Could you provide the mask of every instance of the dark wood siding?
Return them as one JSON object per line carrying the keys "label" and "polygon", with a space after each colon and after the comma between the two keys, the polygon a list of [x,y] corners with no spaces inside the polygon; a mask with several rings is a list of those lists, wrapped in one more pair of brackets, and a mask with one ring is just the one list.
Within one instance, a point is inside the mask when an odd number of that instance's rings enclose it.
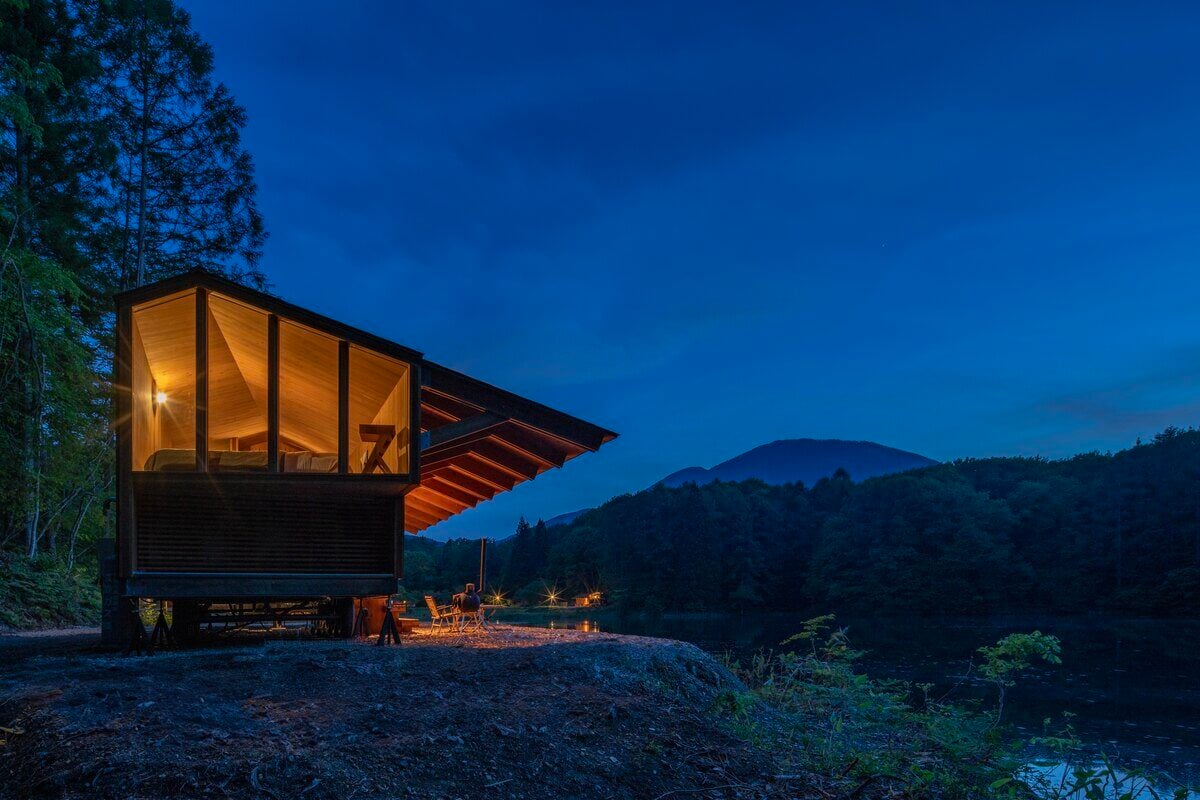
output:
{"label": "dark wood siding", "polygon": [[396,568],[396,497],[346,491],[347,487],[328,488],[315,483],[305,484],[278,478],[263,480],[218,480],[211,476],[177,476],[167,484],[154,475],[135,475],[137,542],[136,564],[139,572],[326,574],[392,574]]}

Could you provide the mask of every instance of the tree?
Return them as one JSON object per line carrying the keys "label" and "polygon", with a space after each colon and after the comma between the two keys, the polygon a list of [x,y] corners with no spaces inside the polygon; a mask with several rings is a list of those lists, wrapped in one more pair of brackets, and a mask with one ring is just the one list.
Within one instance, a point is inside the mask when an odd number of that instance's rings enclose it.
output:
{"label": "tree", "polygon": [[79,520],[87,513],[92,494],[79,492],[77,482],[89,474],[96,479],[96,453],[85,447],[82,462],[60,457],[69,449],[78,454],[77,435],[103,442],[103,408],[97,408],[98,387],[91,370],[96,354],[88,326],[98,320],[93,300],[84,291],[94,241],[91,235],[108,147],[96,120],[92,95],[100,71],[87,37],[86,19],[68,2],[22,2],[0,1],[0,109],[3,125],[0,141],[0,223],[4,235],[0,262],[0,459],[7,465],[0,486],[7,514],[2,542],[21,536],[26,555],[37,556],[43,542],[80,502]]}
{"label": "tree", "polygon": [[512,549],[504,573],[504,586],[514,590],[525,586],[538,577],[536,571],[533,536],[532,528],[524,517],[520,517],[512,542]]}
{"label": "tree", "polygon": [[531,540],[531,567],[534,577],[545,577],[550,546],[548,529],[544,521],[539,519],[533,529]]}
{"label": "tree", "polygon": [[246,115],[223,87],[212,82],[212,52],[189,27],[188,16],[167,0],[0,0],[0,464],[0,545],[35,557],[47,551],[73,564],[77,543],[103,531],[98,508],[113,479],[110,420],[111,296],[115,290],[201,266],[261,286],[257,260],[266,234],[254,200],[253,164],[239,142]]}
{"label": "tree", "polygon": [[224,273],[235,279],[260,287],[265,279],[257,266],[266,234],[256,203],[253,163],[241,144],[240,132],[247,116],[223,84],[213,82],[213,52],[190,27],[190,16],[169,0],[117,0],[103,6],[100,16],[100,48],[106,73],[110,76],[106,97],[112,136],[118,147],[107,233],[113,245],[110,262],[116,285],[126,288],[198,267]]}

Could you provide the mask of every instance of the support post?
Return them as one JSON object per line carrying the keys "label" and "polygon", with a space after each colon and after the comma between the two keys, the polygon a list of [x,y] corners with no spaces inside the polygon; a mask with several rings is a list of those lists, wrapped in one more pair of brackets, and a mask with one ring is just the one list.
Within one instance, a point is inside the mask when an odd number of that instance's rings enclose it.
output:
{"label": "support post", "polygon": [[133,344],[132,311],[129,306],[122,306],[117,313],[117,339],[115,372],[116,386],[116,438],[117,442],[116,497],[117,578],[124,578],[136,569],[136,526],[132,477],[133,461]]}
{"label": "support post", "polygon": [[484,593],[486,574],[486,569],[487,541],[486,537],[481,537],[480,544],[479,579],[479,587],[478,591],[481,597]]}
{"label": "support post", "polygon": [[267,454],[268,470],[272,472],[281,472],[279,454],[279,317],[272,313],[268,318],[267,341],[268,348],[267,357]]}
{"label": "support post", "polygon": [[208,431],[207,420],[208,384],[207,375],[207,354],[208,290],[199,287],[196,291],[196,315],[195,334],[196,338],[195,430],[196,471],[201,472],[207,471]]}
{"label": "support post", "polygon": [[348,472],[349,428],[349,343],[343,339],[339,344],[338,397],[338,474],[344,474]]}

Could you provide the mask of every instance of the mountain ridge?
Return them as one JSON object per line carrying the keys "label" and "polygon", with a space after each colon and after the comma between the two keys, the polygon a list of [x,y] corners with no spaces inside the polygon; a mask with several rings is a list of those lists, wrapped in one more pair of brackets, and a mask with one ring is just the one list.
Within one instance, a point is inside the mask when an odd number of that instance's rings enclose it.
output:
{"label": "mountain ridge", "polygon": [[796,438],[776,440],[753,448],[710,468],[691,466],[672,473],[658,482],[670,488],[692,482],[702,485],[716,480],[738,481],[756,478],[772,484],[802,482],[809,487],[822,478],[831,476],[840,468],[845,469],[856,482],[883,475],[934,465],[939,462],[921,455],[865,440]]}
{"label": "mountain ridge", "polygon": [[[935,465],[937,461],[915,453],[864,440],[798,438],[794,439],[779,439],[755,447],[709,468],[690,466],[669,474],[655,484],[676,487],[689,483],[704,485],[717,480],[732,481],[758,479],[771,484],[793,483],[799,481],[810,487],[822,478],[831,476],[840,468],[845,470],[854,481]],[[566,525],[591,509],[582,509],[557,515],[545,521],[547,526]]]}

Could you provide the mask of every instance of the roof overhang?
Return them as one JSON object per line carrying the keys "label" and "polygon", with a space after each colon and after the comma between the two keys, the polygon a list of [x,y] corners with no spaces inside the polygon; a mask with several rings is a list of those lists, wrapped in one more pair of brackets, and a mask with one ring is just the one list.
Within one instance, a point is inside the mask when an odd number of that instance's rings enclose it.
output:
{"label": "roof overhang", "polygon": [[583,454],[595,450],[618,435],[613,432],[428,361],[423,361],[421,393],[421,422],[420,485],[406,496],[406,530],[418,532]]}

